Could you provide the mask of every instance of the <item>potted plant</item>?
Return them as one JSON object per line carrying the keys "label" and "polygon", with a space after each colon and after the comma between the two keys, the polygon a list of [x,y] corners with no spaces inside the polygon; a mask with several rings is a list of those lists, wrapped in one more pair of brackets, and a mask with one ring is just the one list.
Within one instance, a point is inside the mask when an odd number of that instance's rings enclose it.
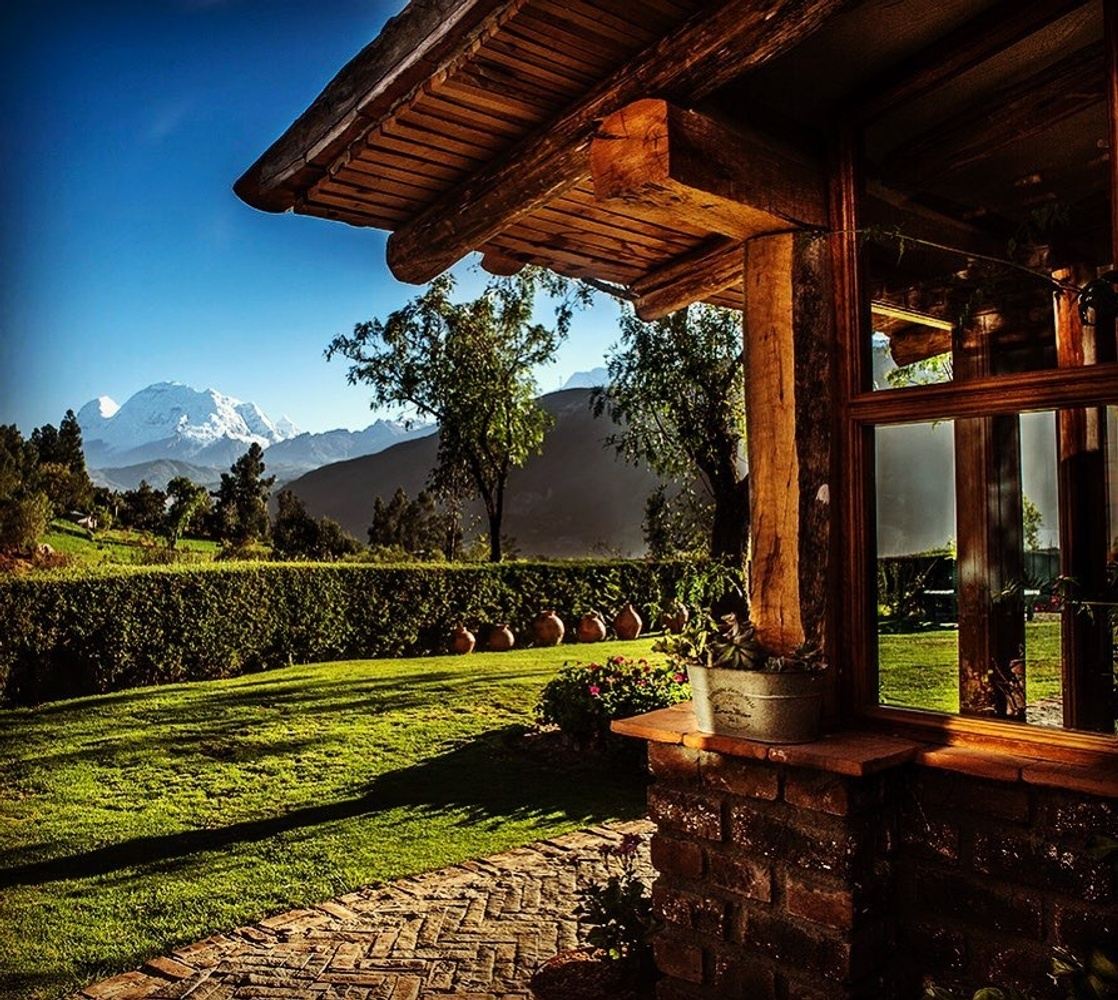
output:
{"label": "potted plant", "polygon": [[689,675],[697,724],[702,732],[774,743],[808,743],[818,737],[822,706],[822,672],[825,665],[818,649],[805,645],[790,655],[779,655],[762,647],[751,624],[734,614],[726,614],[716,622],[697,623],[682,634],[664,639],[656,648],[668,653]]}
{"label": "potted plant", "polygon": [[576,914],[589,929],[586,935],[587,946],[562,952],[545,962],[532,977],[531,988],[536,1000],[630,1000],[651,995],[656,973],[650,943],[653,920],[650,890],[637,869],[637,856],[643,838],[636,834],[625,834],[617,844],[605,845],[600,849],[610,871],[607,880],[582,888]]}

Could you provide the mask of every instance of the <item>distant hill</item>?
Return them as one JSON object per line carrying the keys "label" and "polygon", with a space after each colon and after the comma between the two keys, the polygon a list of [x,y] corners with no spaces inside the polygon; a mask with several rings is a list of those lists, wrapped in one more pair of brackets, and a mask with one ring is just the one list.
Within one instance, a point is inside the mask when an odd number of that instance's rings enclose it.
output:
{"label": "distant hill", "polygon": [[597,367],[590,370],[573,373],[563,385],[562,390],[581,388],[595,388],[604,386],[609,382],[608,371],[605,367]]}
{"label": "distant hill", "polygon": [[[589,409],[589,389],[569,389],[540,397],[541,404],[556,417],[556,423],[545,439],[542,453],[511,474],[506,503],[505,533],[514,539],[516,548],[523,556],[574,557],[608,551],[633,556],[644,553],[641,525],[645,500],[660,482],[650,471],[624,464],[603,441],[611,426],[603,420],[596,420]],[[401,486],[413,497],[423,487],[436,458],[437,439],[434,435],[399,443],[379,453],[318,468],[288,484],[315,516],[332,516],[360,539],[365,539],[375,497],[389,498]],[[484,531],[484,522],[478,521],[476,531]]]}
{"label": "distant hill", "polygon": [[167,459],[159,459],[116,468],[112,467],[92,470],[90,476],[95,485],[102,486],[117,491],[136,489],[145,479],[151,487],[163,490],[171,479],[181,475],[206,488],[214,488],[220,480],[220,470],[195,465],[191,463]]}

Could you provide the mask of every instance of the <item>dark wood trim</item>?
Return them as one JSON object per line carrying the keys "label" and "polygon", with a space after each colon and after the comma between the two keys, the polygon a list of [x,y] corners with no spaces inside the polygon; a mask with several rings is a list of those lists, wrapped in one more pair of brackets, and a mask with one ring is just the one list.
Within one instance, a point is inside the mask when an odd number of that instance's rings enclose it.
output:
{"label": "dark wood trim", "polygon": [[857,237],[862,183],[860,168],[860,132],[850,127],[835,140],[831,156],[831,182],[829,200],[837,356],[835,372],[837,421],[832,479],[836,508],[832,540],[833,573],[832,620],[827,636],[838,681],[839,710],[848,718],[862,707],[877,703],[876,571],[869,554],[876,548],[876,518],[873,487],[873,432],[850,420],[848,404],[868,383],[871,361],[866,333],[870,328],[868,296],[863,294],[861,256]]}
{"label": "dark wood trim", "polygon": [[1036,757],[1058,762],[1089,766],[1097,764],[1112,765],[1118,758],[1118,738],[1100,734],[1033,726],[1018,722],[984,719],[887,706],[869,706],[860,713],[859,724],[908,739],[949,746],[970,746],[985,750]]}
{"label": "dark wood trim", "polygon": [[1111,252],[1112,264],[1118,251],[1118,155],[1114,155],[1118,147],[1118,0],[1103,0],[1104,14],[1104,41],[1107,57],[1107,96],[1109,119],[1109,150],[1110,204],[1112,237]]}
{"label": "dark wood trim", "polygon": [[1002,0],[1002,2],[960,26],[914,57],[904,59],[903,65],[876,79],[852,102],[853,113],[862,124],[867,124],[906,103],[919,98],[1019,41],[1044,28],[1069,12],[1085,4],[1082,0]]}
{"label": "dark wood trim", "polygon": [[1074,371],[1055,369],[1023,373],[989,376],[966,381],[864,393],[849,401],[848,410],[851,420],[864,425],[916,423],[938,420],[1112,404],[1118,403],[1118,363],[1081,368]]}

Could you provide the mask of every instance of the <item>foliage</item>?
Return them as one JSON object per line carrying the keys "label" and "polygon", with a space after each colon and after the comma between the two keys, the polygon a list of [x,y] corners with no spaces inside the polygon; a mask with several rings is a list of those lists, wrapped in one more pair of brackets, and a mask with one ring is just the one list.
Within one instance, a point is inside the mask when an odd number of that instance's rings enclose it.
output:
{"label": "foliage", "polygon": [[554,608],[567,623],[610,593],[632,598],[645,620],[654,620],[666,599],[692,570],[687,563],[624,562],[520,563],[501,565],[388,566],[351,564],[238,563],[85,571],[83,577],[46,576],[0,579],[0,698],[25,702],[150,684],[226,676],[306,661],[419,653],[444,649],[452,629],[463,617],[471,625],[507,620],[518,634],[529,635],[531,619],[543,608]]}
{"label": "foliage", "polygon": [[52,506],[48,497],[42,492],[23,493],[0,500],[0,548],[21,552],[29,551],[45,533],[52,513]]}
{"label": "foliage", "polygon": [[[561,647],[506,654],[304,664],[264,675],[147,689],[0,713],[0,854],[4,859],[4,889],[0,891],[0,996],[30,1000],[70,995],[91,981],[133,969],[183,943],[352,890],[480,857],[612,819],[637,819],[644,811],[644,788],[626,774],[522,751],[518,736],[529,724],[536,694],[568,655]],[[602,644],[603,652],[648,651],[648,642]]]}
{"label": "foliage", "polygon": [[601,662],[565,664],[557,677],[548,683],[541,694],[536,713],[539,723],[557,726],[577,747],[602,746],[608,736],[610,721],[670,706],[691,697],[686,675],[674,666],[615,656]]}
{"label": "foliage", "polygon": [[754,627],[748,620],[732,612],[715,619],[708,614],[697,616],[678,635],[665,635],[653,648],[664,653],[683,671],[690,666],[699,666],[771,673],[794,673],[815,672],[824,669],[821,651],[816,647],[805,644],[791,654],[777,654],[769,650],[758,640]]}
{"label": "foliage", "polygon": [[93,487],[86,469],[80,427],[73,411],[68,410],[57,428],[50,424],[34,429],[29,442],[35,454],[35,465],[26,479],[31,488],[46,493],[50,499],[55,515],[61,515],[71,510],[88,508],[92,500]]}
{"label": "foliage", "polygon": [[368,540],[371,547],[398,548],[408,555],[428,560],[437,553],[448,559],[453,559],[458,552],[461,542],[460,514],[453,510],[440,510],[434,493],[424,490],[419,492],[415,500],[411,500],[405,490],[398,488],[389,503],[385,504],[379,496],[375,498],[371,525],[368,530]]}
{"label": "foliage", "polygon": [[708,498],[698,496],[692,489],[675,490],[670,496],[667,486],[661,485],[646,498],[642,530],[643,537],[651,556],[655,558],[669,558],[682,555],[697,555],[709,547],[709,539],[713,508]]}
{"label": "foliage", "polygon": [[[387,317],[357,324],[351,336],[337,335],[326,350],[328,359],[338,354],[351,362],[347,375],[350,384],[365,383],[371,387],[373,407],[398,406],[440,423],[438,462],[431,479],[442,490],[467,480],[484,505],[488,519],[491,561],[500,561],[505,492],[510,471],[538,452],[552,419],[538,404],[533,370],[550,360],[569,327],[573,301],[566,281],[538,268],[526,268],[514,276],[491,280],[478,298],[460,304],[451,300],[456,283],[448,274],[435,279],[419,296]],[[535,297],[538,292],[561,295],[553,327],[532,321]],[[585,299],[585,292],[575,291],[574,300]]]}
{"label": "foliage", "polygon": [[605,883],[593,883],[580,891],[577,914],[590,928],[586,938],[589,944],[604,951],[611,959],[636,964],[648,964],[651,950],[649,936],[653,926],[651,891],[636,869],[637,854],[643,838],[636,834],[624,834],[619,843],[603,845],[599,850],[611,870]]}
{"label": "foliage", "polygon": [[[975,992],[970,1000],[1031,1000],[1030,994],[1010,988],[984,987]],[[961,1000],[957,995],[933,985],[929,985],[924,995],[925,1000]]]}
{"label": "foliage", "polygon": [[1043,516],[1038,506],[1027,496],[1022,496],[1023,516],[1023,532],[1026,551],[1036,551],[1040,549],[1039,538],[1039,533],[1043,523]]}
{"label": "foliage", "polygon": [[156,532],[162,530],[166,521],[167,497],[165,492],[152,487],[145,479],[133,490],[124,491],[120,496],[119,523],[134,530]]}
{"label": "foliage", "polygon": [[212,506],[209,493],[205,488],[194,483],[186,477],[176,476],[168,484],[166,493],[170,502],[163,517],[162,532],[169,548],[174,549],[181,537],[188,532],[197,535],[203,530],[204,521]]}
{"label": "foliage", "polygon": [[228,473],[222,473],[218,490],[214,493],[215,507],[216,535],[219,539],[240,545],[267,538],[269,524],[267,502],[276,477],[264,477],[265,466],[262,447],[254,441],[246,453],[234,462]]}
{"label": "foliage", "polygon": [[357,553],[361,548],[360,543],[345,531],[338,522],[326,517],[316,519],[308,513],[302,500],[290,490],[282,490],[277,497],[277,513],[272,526],[272,547],[281,558],[302,558],[325,561],[330,561]]}
{"label": "foliage", "polygon": [[608,439],[629,462],[642,463],[664,477],[682,483],[699,482],[712,503],[708,533],[711,558],[743,565],[748,531],[748,478],[742,466],[745,437],[745,394],[740,319],[736,313],[700,304],[649,324],[627,311],[621,319],[621,341],[613,347],[608,361],[609,385],[593,393],[592,404],[596,415],[607,414],[618,428]]}

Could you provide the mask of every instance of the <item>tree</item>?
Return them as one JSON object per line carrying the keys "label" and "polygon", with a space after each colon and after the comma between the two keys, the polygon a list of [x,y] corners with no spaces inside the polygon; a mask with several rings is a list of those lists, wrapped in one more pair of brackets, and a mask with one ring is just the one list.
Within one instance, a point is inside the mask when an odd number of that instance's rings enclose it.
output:
{"label": "tree", "polygon": [[264,477],[265,466],[262,447],[254,441],[246,453],[231,466],[229,473],[223,473],[218,490],[214,493],[218,538],[242,545],[264,538],[268,535],[269,522],[267,504],[276,477]]}
{"label": "tree", "polygon": [[44,493],[31,491],[0,500],[0,549],[21,552],[29,551],[47,530],[51,515],[51,502]]}
{"label": "tree", "polygon": [[1040,549],[1039,538],[1040,530],[1044,523],[1042,514],[1038,506],[1028,496],[1022,496],[1023,516],[1023,532],[1026,551],[1036,551]]}
{"label": "tree", "polygon": [[448,559],[453,558],[461,541],[460,517],[456,511],[441,511],[434,495],[427,491],[421,491],[413,502],[402,488],[398,488],[392,498],[386,505],[380,497],[375,498],[372,519],[368,532],[369,546],[384,548],[400,547],[410,555],[425,559],[440,551]]}
{"label": "tree", "polygon": [[161,530],[165,522],[167,496],[163,491],[155,489],[145,480],[141,480],[137,488],[122,492],[120,507],[120,520],[122,524],[135,530],[156,532]]}
{"label": "tree", "polygon": [[749,511],[748,476],[744,470],[745,394],[740,318],[733,312],[700,304],[647,324],[628,311],[621,319],[621,341],[612,348],[608,361],[609,385],[593,392],[592,405],[596,417],[606,413],[618,428],[607,440],[630,462],[644,464],[663,477],[686,486],[695,482],[710,500],[709,550],[712,558],[738,566],[744,563],[748,539]]}
{"label": "tree", "polygon": [[[325,351],[328,358],[338,355],[351,361],[347,376],[351,384],[365,383],[372,387],[372,407],[399,406],[412,410],[417,416],[436,419],[440,426],[437,466],[432,480],[465,475],[484,506],[488,522],[491,562],[500,561],[505,492],[510,471],[538,452],[552,419],[537,403],[533,369],[550,359],[569,328],[573,302],[586,302],[589,292],[579,288],[570,296],[570,284],[536,268],[526,268],[515,276],[492,280],[476,300],[453,303],[454,280],[448,274],[435,279],[423,293],[389,316],[356,325],[352,336],[337,335]],[[538,290],[560,297],[552,327],[533,321],[533,306]]]}
{"label": "tree", "polygon": [[51,501],[53,511],[56,516],[75,509],[87,509],[93,502],[93,484],[89,478],[85,463],[81,430],[73,410],[68,410],[58,428],[48,424],[33,430],[30,441],[35,453],[34,470],[27,476],[35,488],[47,494]]}
{"label": "tree", "polygon": [[663,559],[700,552],[709,545],[711,517],[711,504],[691,490],[681,489],[670,494],[668,488],[662,485],[646,498],[642,533],[650,555],[654,558]]}
{"label": "tree", "polygon": [[174,549],[179,539],[189,532],[197,533],[211,505],[211,499],[207,490],[186,477],[176,476],[169,481],[167,488],[167,497],[170,501],[163,518],[162,533],[169,548]]}
{"label": "tree", "polygon": [[336,521],[325,517],[316,519],[308,513],[302,500],[290,490],[282,490],[277,497],[278,508],[272,529],[272,543],[276,552],[286,558],[303,558],[332,560],[360,550],[360,543],[345,531]]}

